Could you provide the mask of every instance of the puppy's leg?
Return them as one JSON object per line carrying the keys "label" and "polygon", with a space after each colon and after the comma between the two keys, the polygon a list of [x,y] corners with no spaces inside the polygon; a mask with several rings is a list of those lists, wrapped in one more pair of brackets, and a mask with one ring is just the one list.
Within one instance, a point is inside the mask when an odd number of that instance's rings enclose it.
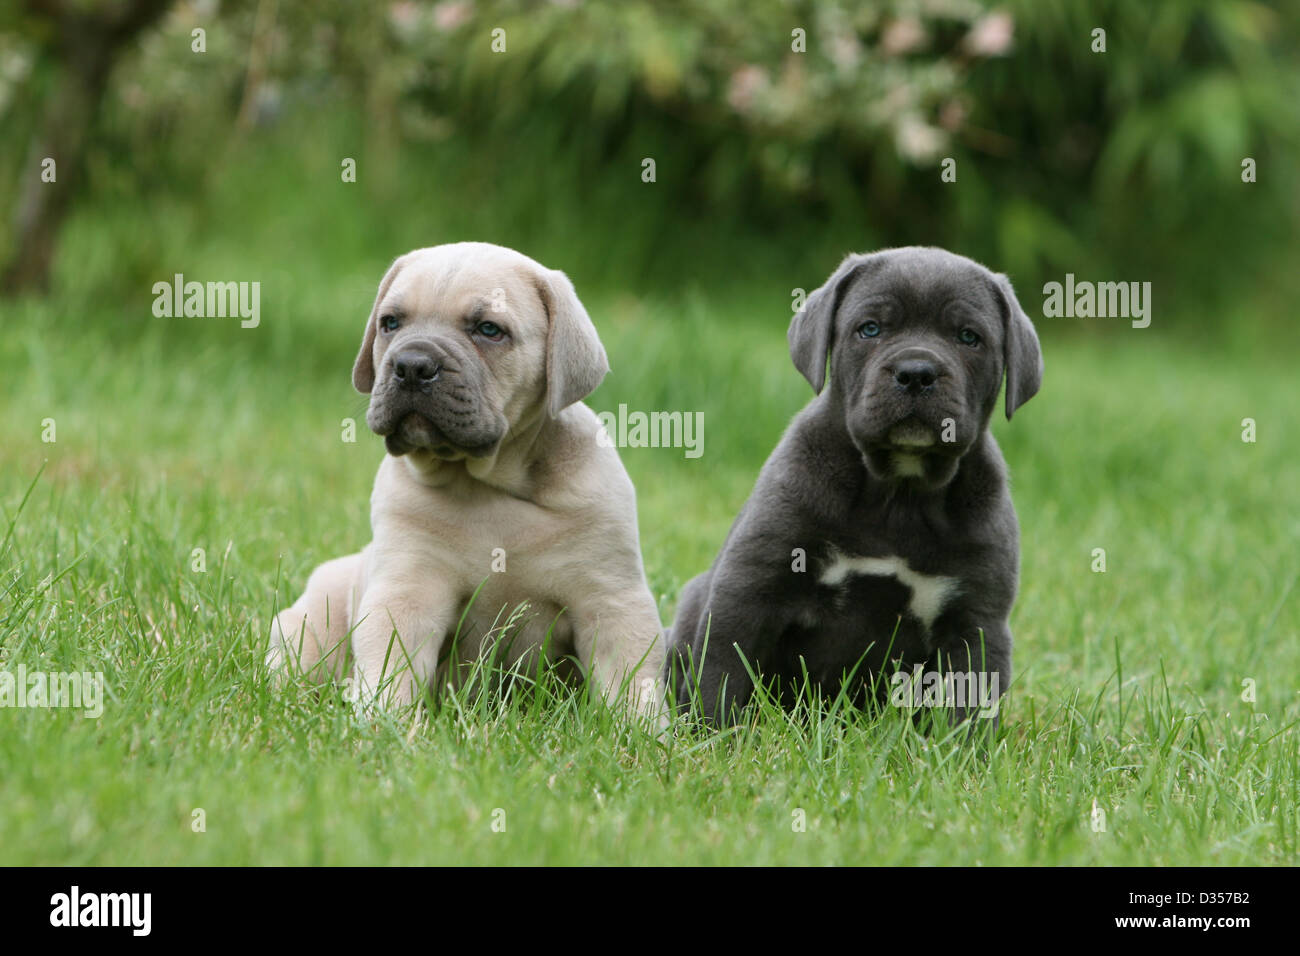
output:
{"label": "puppy's leg", "polygon": [[344,677],[348,654],[349,613],[355,602],[363,554],[357,553],[323,563],[312,572],[303,593],[293,605],[281,611],[272,622],[266,661],[271,671],[301,673],[319,683]]}
{"label": "puppy's leg", "polygon": [[664,685],[661,679],[664,665],[664,648],[659,617],[652,598],[641,586],[625,593],[589,596],[568,610],[573,620],[575,650],[589,680],[594,681],[608,702],[626,701],[638,712],[659,720],[664,717]]}
{"label": "puppy's leg", "polygon": [[931,660],[932,666],[942,675],[947,707],[954,725],[971,717],[973,731],[988,720],[989,729],[996,730],[999,722],[1000,698],[1007,690],[1012,676],[1011,653],[1012,641],[1009,629],[1002,625],[984,632],[971,628],[963,634],[955,634],[941,639]]}
{"label": "puppy's leg", "polygon": [[734,724],[755,692],[751,670],[762,674],[770,664],[770,656],[789,624],[792,611],[789,604],[766,599],[765,595],[782,594],[779,578],[763,565],[724,561],[715,569],[707,595],[703,596],[693,635],[683,633],[679,639],[691,641],[693,664],[698,680],[698,695],[692,685],[687,685],[702,718],[709,723]]}
{"label": "puppy's leg", "polygon": [[374,553],[367,571],[369,584],[359,601],[352,637],[359,705],[363,710],[374,704],[395,708],[410,704],[431,684],[444,640],[457,623],[459,603],[445,576],[418,553],[397,553],[391,549]]}
{"label": "puppy's leg", "polygon": [[704,604],[709,592],[712,575],[711,571],[698,575],[685,585],[679,599],[676,616],[670,632],[666,633],[665,662],[663,676],[670,700],[678,707],[685,707],[689,702],[697,674],[698,664],[693,646],[693,641]]}

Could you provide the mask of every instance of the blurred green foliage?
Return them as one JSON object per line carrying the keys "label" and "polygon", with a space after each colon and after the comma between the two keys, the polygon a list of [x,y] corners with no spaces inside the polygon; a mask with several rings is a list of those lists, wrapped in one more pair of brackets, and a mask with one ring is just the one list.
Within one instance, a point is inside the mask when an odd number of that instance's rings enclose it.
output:
{"label": "blurred green foliage", "polygon": [[[82,203],[118,203],[181,217],[193,228],[264,229],[315,204],[345,155],[357,157],[370,220],[364,238],[394,255],[408,244],[447,240],[452,222],[480,238],[560,252],[631,288],[735,278],[783,267],[786,286],[815,281],[847,250],[914,242],[944,245],[977,257],[1031,285],[1065,273],[1155,281],[1163,302],[1190,322],[1213,323],[1229,308],[1266,314],[1290,301],[1300,210],[1296,142],[1300,127],[1300,5],[1236,0],[1020,0],[994,5],[973,0],[621,2],[465,0],[376,4],[207,0],[177,4],[114,71]],[[0,17],[0,105],[8,147],[0,159],[4,184],[32,174],[23,141],[39,120],[44,83],[39,24],[18,14]],[[274,183],[241,223],[223,222],[222,183],[255,181]],[[164,243],[132,235],[126,272],[165,270]],[[329,222],[323,213],[298,229],[304,243]],[[1241,182],[1245,157],[1258,163],[1258,183]],[[957,182],[940,181],[943,158],[956,160]],[[656,160],[656,182],[641,182],[645,158]],[[195,28],[206,30],[206,52],[190,49]],[[1106,52],[1093,52],[1097,28],[1106,30]]]}

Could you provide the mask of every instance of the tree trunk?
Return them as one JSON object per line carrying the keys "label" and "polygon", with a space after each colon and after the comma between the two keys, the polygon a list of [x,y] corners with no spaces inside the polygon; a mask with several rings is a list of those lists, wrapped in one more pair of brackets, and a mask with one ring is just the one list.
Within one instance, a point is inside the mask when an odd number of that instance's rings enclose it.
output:
{"label": "tree trunk", "polygon": [[[24,171],[25,177],[14,220],[14,253],[0,280],[0,293],[6,295],[47,291],[57,235],[71,207],[71,199],[84,173],[85,145],[103,95],[108,63],[102,60],[94,63],[64,64],[60,66],[56,89],[52,93],[39,130],[33,139]],[[55,182],[42,181],[42,163],[47,157],[54,160]]]}
{"label": "tree trunk", "polygon": [[[122,49],[142,30],[162,16],[171,0],[143,0],[109,5],[110,13],[86,14],[82,3],[67,5],[57,0],[28,0],[29,15],[46,22],[55,37],[41,53],[53,63],[57,77],[31,145],[13,223],[13,252],[0,277],[0,294],[8,296],[26,292],[45,292],[48,288],[57,237],[85,175],[85,152],[91,139],[112,67]],[[42,163],[47,157],[55,161],[55,182],[42,181]]]}

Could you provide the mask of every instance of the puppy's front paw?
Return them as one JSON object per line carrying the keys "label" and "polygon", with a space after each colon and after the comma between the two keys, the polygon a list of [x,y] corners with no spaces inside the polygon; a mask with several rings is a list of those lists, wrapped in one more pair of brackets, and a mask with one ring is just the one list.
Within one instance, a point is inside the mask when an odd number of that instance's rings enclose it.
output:
{"label": "puppy's front paw", "polygon": [[271,622],[270,633],[265,659],[266,666],[277,686],[283,685],[291,673],[302,674],[308,669],[304,667],[304,645],[309,639],[305,614],[291,608],[280,612]]}
{"label": "puppy's front paw", "polygon": [[335,634],[341,627],[330,628],[328,622],[320,629],[315,628],[307,613],[295,606],[282,611],[272,620],[265,662],[275,681],[282,684],[290,675],[301,675],[318,684],[341,678],[348,665],[345,633]]}
{"label": "puppy's front paw", "polygon": [[628,703],[633,713],[654,732],[661,733],[670,727],[670,715],[664,682],[658,678],[646,677],[633,682],[629,689],[629,698]]}

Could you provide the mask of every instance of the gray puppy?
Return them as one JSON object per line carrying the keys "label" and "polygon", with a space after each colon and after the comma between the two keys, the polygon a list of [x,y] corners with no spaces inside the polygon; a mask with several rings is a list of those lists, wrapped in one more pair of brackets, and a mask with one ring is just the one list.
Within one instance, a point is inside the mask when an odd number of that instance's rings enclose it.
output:
{"label": "gray puppy", "polygon": [[732,722],[753,693],[753,671],[788,705],[804,679],[833,696],[851,675],[854,700],[898,690],[908,671],[926,684],[922,701],[911,683],[903,703],[945,706],[959,720],[975,712],[996,717],[998,697],[1010,682],[1012,639],[1008,624],[1018,579],[1018,531],[1003,456],[987,428],[1005,375],[1007,419],[1039,390],[1043,366],[1039,342],[1006,277],[940,248],[907,247],[848,257],[791,321],[788,336],[792,361],[819,395],[792,422],[761,474],[712,567],[685,586],[670,638],[664,672],[681,708],[695,704],[706,719]]}

